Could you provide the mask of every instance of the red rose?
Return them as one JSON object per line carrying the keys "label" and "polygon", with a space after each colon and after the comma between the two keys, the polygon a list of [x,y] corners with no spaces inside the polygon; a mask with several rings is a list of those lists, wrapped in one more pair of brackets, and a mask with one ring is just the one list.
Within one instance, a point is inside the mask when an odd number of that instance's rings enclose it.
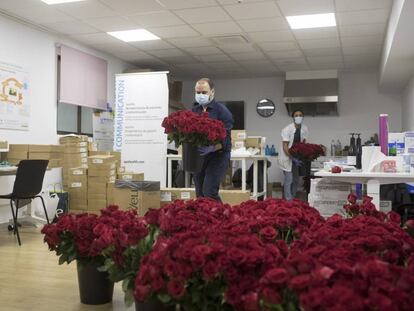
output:
{"label": "red rose", "polygon": [[260,236],[264,239],[262,240],[269,241],[273,241],[277,236],[277,232],[273,227],[269,226],[266,227],[260,230]]}
{"label": "red rose", "polygon": [[137,301],[142,302],[148,297],[150,293],[150,289],[148,286],[136,285],[135,286],[134,293],[134,297]]}
{"label": "red rose", "polygon": [[272,304],[279,304],[282,302],[282,298],[278,291],[270,287],[266,287],[262,289],[260,293],[261,298],[267,303]]}
{"label": "red rose", "polygon": [[168,282],[167,287],[168,294],[173,298],[175,299],[179,299],[184,295],[185,291],[184,284],[180,281],[176,280],[172,280]]}
{"label": "red rose", "polygon": [[270,270],[264,275],[260,281],[260,283],[268,285],[272,284],[275,285],[281,285],[285,283],[288,279],[288,274],[286,270],[282,268],[275,268],[271,270]]}
{"label": "red rose", "polygon": [[310,276],[308,275],[301,275],[294,277],[290,280],[289,285],[292,289],[297,290],[301,290],[305,288],[309,285],[310,280]]}

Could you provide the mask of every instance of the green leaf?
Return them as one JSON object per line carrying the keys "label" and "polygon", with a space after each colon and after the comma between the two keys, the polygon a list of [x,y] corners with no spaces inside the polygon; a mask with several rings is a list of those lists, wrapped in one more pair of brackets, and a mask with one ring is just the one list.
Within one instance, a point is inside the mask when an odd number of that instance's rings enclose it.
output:
{"label": "green leaf", "polygon": [[130,282],[131,279],[127,279],[129,278],[125,279],[124,279],[122,283],[122,290],[125,292],[127,292],[129,288]]}
{"label": "green leaf", "polygon": [[133,302],[134,304],[134,300],[133,291],[131,290],[127,290],[125,293],[124,301],[126,306],[128,307],[132,306]]}
{"label": "green leaf", "polygon": [[167,294],[158,294],[157,296],[160,301],[164,304],[167,304],[171,302],[172,301],[171,297]]}

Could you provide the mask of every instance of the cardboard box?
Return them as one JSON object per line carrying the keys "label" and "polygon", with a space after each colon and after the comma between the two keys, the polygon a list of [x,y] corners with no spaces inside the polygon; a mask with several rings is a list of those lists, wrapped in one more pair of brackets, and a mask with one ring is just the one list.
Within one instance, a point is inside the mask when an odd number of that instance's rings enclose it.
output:
{"label": "cardboard box", "polygon": [[82,142],[66,143],[67,144],[60,145],[63,149],[64,150],[68,148],[81,148],[81,147],[83,148],[88,147],[88,142],[84,141]]}
{"label": "cardboard box", "polygon": [[29,150],[29,159],[42,159],[46,160],[55,159],[61,159],[61,153],[49,152],[30,152]]}
{"label": "cardboard box", "polygon": [[87,187],[88,181],[88,177],[85,175],[68,175],[66,179],[69,183],[79,183],[83,184],[81,186]]}
{"label": "cardboard box", "polygon": [[388,145],[389,155],[391,156],[402,155],[405,151],[405,133],[388,133]]}
{"label": "cardboard box", "polygon": [[405,153],[414,154],[414,132],[405,132]]}
{"label": "cardboard box", "polygon": [[54,168],[61,167],[62,165],[62,163],[60,159],[50,159],[48,165],[49,168]]}
{"label": "cardboard box", "polygon": [[[63,157],[66,161],[67,158],[68,160],[73,159],[80,159],[87,163],[88,152],[82,152],[84,153],[77,152],[79,153],[63,153]],[[85,159],[87,160],[82,160]]]}
{"label": "cardboard box", "polygon": [[88,175],[92,177],[114,177],[115,179],[116,174],[116,170],[114,169],[107,170],[101,169],[96,169],[95,167],[91,167],[88,171]]}
{"label": "cardboard box", "polygon": [[102,183],[105,184],[105,188],[106,186],[106,184],[112,182],[112,183],[115,182],[115,177],[114,175],[106,176],[90,176],[89,174],[88,179],[88,185],[97,185]]}
{"label": "cardboard box", "polygon": [[86,154],[87,157],[88,152],[88,148],[86,147],[75,147],[69,146],[71,147],[65,147],[63,151],[65,154],[69,154],[73,153],[74,154],[79,153]]}
{"label": "cardboard box", "polygon": [[98,150],[98,146],[96,142],[88,142],[88,151],[91,152],[96,151]]}
{"label": "cardboard box", "polygon": [[229,167],[226,172],[226,173],[223,178],[221,183],[222,187],[227,187],[232,186],[232,177],[233,177],[232,173],[232,169],[233,168]]}
{"label": "cardboard box", "polygon": [[6,158],[9,159],[28,159],[28,152],[26,151],[8,151],[10,152],[6,153]]}
{"label": "cardboard box", "polygon": [[88,213],[87,212],[87,206],[80,206],[79,210],[77,207],[77,209],[71,208],[69,209],[69,213],[77,215],[78,214]]}
{"label": "cardboard box", "polygon": [[107,200],[108,204],[114,204],[114,193],[115,183],[107,183],[107,193],[106,191]]}
{"label": "cardboard box", "polygon": [[232,140],[232,148],[235,149],[240,149],[245,147],[245,140]]}
{"label": "cardboard box", "polygon": [[87,210],[90,211],[90,210],[94,211],[98,211],[102,209],[104,209],[108,206],[107,203],[106,199],[104,200],[97,200],[93,199],[89,200],[88,198],[88,205]]}
{"label": "cardboard box", "polygon": [[262,137],[258,136],[253,137],[253,136],[246,138],[245,143],[246,148],[256,148],[261,149],[261,143]]}
{"label": "cardboard box", "polygon": [[107,197],[106,193],[102,194],[103,193],[88,193],[88,201],[91,200],[106,200],[107,198]]}
{"label": "cardboard box", "polygon": [[117,181],[115,185],[114,192],[114,204],[118,205],[122,209],[136,209],[139,215],[142,216],[151,208],[160,208],[160,182],[142,181]]}
{"label": "cardboard box", "polygon": [[8,146],[8,141],[6,141],[0,140],[0,149],[8,149],[9,145]]}
{"label": "cardboard box", "polygon": [[116,169],[117,174],[121,174],[126,172],[126,171],[125,167],[120,166],[119,165]]}
{"label": "cardboard box", "polygon": [[76,167],[78,168],[69,168],[69,175],[74,176],[87,176],[87,169],[80,167]]}
{"label": "cardboard box", "polygon": [[160,197],[161,205],[163,206],[167,204],[169,204],[175,201],[176,200],[183,200],[185,201],[196,198],[195,189],[193,188],[162,188],[160,192]]}
{"label": "cardboard box", "polygon": [[19,164],[21,160],[25,160],[23,159],[16,159],[8,158],[7,161],[9,164],[14,166]]}
{"label": "cardboard box", "polygon": [[29,150],[29,145],[27,144],[10,144],[9,147],[9,152],[26,152],[26,154]]}
{"label": "cardboard box", "polygon": [[82,176],[84,177],[74,178],[69,177],[68,180],[66,180],[68,184],[68,188],[71,189],[78,188],[82,188],[87,189],[87,187],[88,185],[86,176]]}
{"label": "cardboard box", "polygon": [[241,140],[245,140],[247,138],[247,134],[246,130],[232,130],[231,133],[231,137],[232,141]]}
{"label": "cardboard box", "polygon": [[89,166],[98,165],[102,166],[104,165],[108,165],[115,164],[116,162],[116,158],[113,156],[102,156],[96,155],[98,156],[89,156],[88,159],[88,164]]}
{"label": "cardboard box", "polygon": [[127,172],[123,173],[118,173],[117,175],[117,179],[124,180],[145,181],[144,180],[144,173],[136,173]]}
{"label": "cardboard box", "polygon": [[234,190],[220,190],[219,194],[221,198],[223,203],[231,205],[231,206],[238,205],[243,202],[250,200],[250,191]]}
{"label": "cardboard box", "polygon": [[30,144],[29,147],[29,152],[47,153],[56,152],[62,152],[62,147],[58,145],[34,145]]}
{"label": "cardboard box", "polygon": [[62,144],[67,144],[84,142],[88,142],[88,136],[82,135],[66,135],[68,136],[63,136],[59,138],[59,143]]}

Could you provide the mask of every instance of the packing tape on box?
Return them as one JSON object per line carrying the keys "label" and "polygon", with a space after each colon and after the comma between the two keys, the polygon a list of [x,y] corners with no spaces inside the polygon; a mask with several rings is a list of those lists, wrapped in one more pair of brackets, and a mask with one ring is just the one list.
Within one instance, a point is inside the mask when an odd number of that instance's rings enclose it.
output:
{"label": "packing tape on box", "polygon": [[115,187],[120,188],[127,188],[132,189],[138,191],[145,191],[149,192],[154,191],[160,191],[160,182],[148,181],[134,181],[120,180],[116,180],[115,185]]}

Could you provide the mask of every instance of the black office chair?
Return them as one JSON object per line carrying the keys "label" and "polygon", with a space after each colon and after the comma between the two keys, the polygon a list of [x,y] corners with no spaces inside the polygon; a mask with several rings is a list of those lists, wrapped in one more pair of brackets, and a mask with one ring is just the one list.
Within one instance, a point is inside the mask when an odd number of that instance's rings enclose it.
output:
{"label": "black office chair", "polygon": [[[19,234],[17,221],[19,208],[24,207],[20,203],[20,201],[25,201],[37,198],[41,199],[47,222],[49,225],[49,219],[44,201],[41,195],[40,195],[42,188],[44,176],[48,165],[49,160],[22,160],[18,165],[12,194],[0,195],[0,199],[9,199],[14,223],[14,232],[17,236],[19,245],[21,245],[20,235]],[[12,206],[14,201],[16,209]]]}

